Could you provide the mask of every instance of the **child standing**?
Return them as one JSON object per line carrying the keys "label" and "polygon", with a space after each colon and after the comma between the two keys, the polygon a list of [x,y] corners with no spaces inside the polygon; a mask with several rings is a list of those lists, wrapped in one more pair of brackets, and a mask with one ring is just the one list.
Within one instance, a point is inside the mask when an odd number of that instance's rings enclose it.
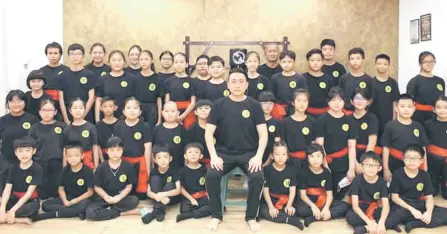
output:
{"label": "child standing", "polygon": [[247,75],[249,79],[249,85],[247,91],[247,96],[257,99],[260,92],[266,91],[270,91],[271,90],[269,77],[268,78],[263,75],[259,74],[257,70],[259,66],[260,60],[260,55],[255,51],[251,51],[247,53],[246,58],[245,64],[247,67]]}
{"label": "child standing", "polygon": [[224,72],[225,62],[220,56],[214,56],[210,58],[208,64],[209,68],[209,72],[212,78],[207,82],[206,82],[200,95],[199,93],[200,99],[207,99],[213,102],[222,97],[226,97],[230,94],[225,81],[223,78]]}
{"label": "child standing", "polygon": [[49,95],[44,92],[44,88],[46,84],[46,80],[43,74],[40,70],[35,70],[31,71],[27,78],[27,85],[29,89],[32,89],[26,93],[27,98],[27,102],[26,106],[25,111],[39,118],[40,118],[39,114],[40,104],[41,101],[47,99],[52,99]]}
{"label": "child standing", "polygon": [[280,122],[272,117],[271,114],[275,101],[275,96],[270,91],[266,91],[259,94],[258,100],[261,104],[264,113],[264,117],[267,125],[268,135],[268,140],[266,148],[264,152],[263,161],[263,165],[265,166],[271,162],[271,155],[273,151],[273,147],[274,143],[280,140]]}
{"label": "child standing", "polygon": [[101,43],[94,43],[91,47],[90,52],[92,59],[91,63],[90,63],[84,67],[93,72],[99,77],[105,76],[105,75],[111,71],[111,67],[104,62],[105,58],[106,52],[105,46]]}
{"label": "child standing", "polygon": [[101,162],[108,159],[107,152],[107,143],[111,136],[112,136],[114,127],[119,120],[114,116],[114,112],[116,111],[117,107],[115,102],[116,101],[109,97],[104,97],[101,99],[101,103],[100,110],[102,111],[104,118],[96,123],[96,127],[98,135],[98,144],[100,148],[99,155]]}
{"label": "child standing", "polygon": [[124,69],[125,72],[130,74],[130,75],[134,76],[138,75],[141,71],[141,67],[139,63],[139,56],[142,50],[140,46],[138,45],[135,45],[131,46],[128,52],[129,64],[129,66]]}
{"label": "child standing", "polygon": [[345,74],[346,74],[346,70],[344,66],[340,63],[335,60],[335,54],[336,44],[334,40],[332,39],[323,39],[321,43],[320,44],[320,49],[322,50],[324,57],[323,63],[324,63],[322,70],[325,74],[329,75],[333,78],[334,84],[334,86],[338,86],[339,80],[339,78]]}
{"label": "child standing", "polygon": [[[195,109],[195,113],[197,116],[198,122],[194,124],[191,128],[187,130],[185,140],[189,143],[199,143],[203,146],[206,144],[204,135],[208,118],[212,108],[213,103],[209,100],[205,99],[200,99],[196,104]],[[201,153],[204,156],[200,158],[200,163],[204,164],[207,167],[209,167],[210,157],[208,149],[204,148]]]}

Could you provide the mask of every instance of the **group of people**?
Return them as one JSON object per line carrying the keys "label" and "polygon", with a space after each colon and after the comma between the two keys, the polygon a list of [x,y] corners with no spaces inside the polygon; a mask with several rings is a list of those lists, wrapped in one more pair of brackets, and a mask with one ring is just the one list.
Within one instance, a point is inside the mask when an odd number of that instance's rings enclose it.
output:
{"label": "group of people", "polygon": [[[258,218],[292,225],[302,230],[313,222],[345,217],[356,233],[383,233],[389,228],[400,232],[399,224],[404,224],[407,232],[420,227],[432,228],[447,224],[447,209],[435,206],[433,197],[440,192],[447,199],[447,143],[444,139],[447,132],[447,100],[444,81],[432,73],[436,59],[431,52],[422,52],[419,57],[421,72],[408,83],[406,94],[400,94],[396,81],[389,76],[390,57],[384,53],[376,56],[377,75],[373,78],[365,73],[363,67],[365,52],[360,47],[349,50],[349,72],[335,60],[335,41],[326,38],[319,49],[312,49],[306,55],[309,65],[308,73],[300,74],[294,70],[295,55],[294,51],[280,51],[276,44],[265,45],[266,64],[260,65],[260,55],[254,51],[248,52],[246,58],[247,70],[233,69],[225,77],[225,60],[218,56],[198,56],[195,66],[197,76],[192,79],[186,71],[189,66],[183,53],[162,52],[159,57],[162,70],[155,74],[152,53],[133,45],[128,52],[129,66],[125,68],[126,56],[119,49],[109,53],[107,66],[104,60],[106,49],[101,43],[95,43],[91,48],[92,62],[83,67],[84,46],[72,43],[68,49],[69,67],[59,63],[63,51],[59,44],[50,42],[45,49],[50,64],[30,73],[26,81],[30,91],[11,90],[5,98],[9,113],[0,118],[1,155],[0,168],[0,223],[30,223],[52,218],[78,217],[89,220],[107,220],[126,215],[139,215],[144,224],[154,221],[164,221],[167,207],[181,203],[177,221],[212,216],[207,228],[215,232],[223,218],[220,179],[238,166],[247,174],[248,188],[246,222],[253,233],[260,229]],[[141,199],[152,199],[153,209],[138,206]]]}

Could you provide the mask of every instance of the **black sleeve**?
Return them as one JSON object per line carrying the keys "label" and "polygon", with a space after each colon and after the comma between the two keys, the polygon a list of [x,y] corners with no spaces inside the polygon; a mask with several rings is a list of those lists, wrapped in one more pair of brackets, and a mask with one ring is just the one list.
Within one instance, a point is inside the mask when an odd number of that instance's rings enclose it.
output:
{"label": "black sleeve", "polygon": [[395,176],[394,175],[392,181],[391,179],[390,189],[389,187],[390,193],[395,194],[400,194],[400,185],[399,183],[400,179]]}
{"label": "black sleeve", "polygon": [[392,130],[392,126],[390,121],[385,127],[384,132],[380,141],[382,145],[382,146],[386,147],[390,147],[391,146]]}
{"label": "black sleeve", "polygon": [[104,167],[101,165],[100,164],[94,174],[93,182],[94,186],[97,186],[102,188],[103,187],[104,175],[104,171],[103,173]]}
{"label": "black sleeve", "polygon": [[260,79],[261,79],[264,86],[263,92],[264,91],[272,91],[271,83],[269,79],[264,76],[261,75]]}
{"label": "black sleeve", "polygon": [[164,95],[169,94],[170,94],[171,90],[170,92],[170,80],[166,80],[164,83],[163,88]]}
{"label": "black sleeve", "polygon": [[180,180],[180,173],[178,171],[174,171],[172,175],[174,183],[175,182],[181,181]]}
{"label": "black sleeve", "polygon": [[255,103],[252,107],[253,119],[256,126],[263,124],[265,124],[265,118],[263,113],[264,113],[260,104],[261,103],[259,103],[255,101],[254,103]]}
{"label": "black sleeve", "polygon": [[300,76],[299,82],[300,80],[299,85],[299,87],[302,89],[306,89],[306,90],[308,89],[306,81],[304,77],[304,75],[303,77],[300,73],[299,78]]}
{"label": "black sleeve", "polygon": [[355,125],[355,121],[354,118],[349,118],[349,126],[348,139],[350,140],[354,140],[358,138],[358,128],[356,124]]}
{"label": "black sleeve", "polygon": [[69,132],[69,128],[67,125],[67,127],[63,129],[62,138],[62,147],[65,147],[68,143],[68,136]]}
{"label": "black sleeve", "polygon": [[306,190],[307,188],[307,180],[303,172],[298,171],[297,174],[299,179],[298,184],[298,188],[301,190]]}
{"label": "black sleeve", "polygon": [[58,178],[58,186],[63,187],[65,187],[65,181],[66,173],[66,169],[68,167],[63,168]]}
{"label": "black sleeve", "polygon": [[341,76],[347,73],[346,69],[345,68],[341,63],[340,65],[340,72],[339,76]]}
{"label": "black sleeve", "polygon": [[378,121],[377,117],[373,114],[371,114],[368,129],[368,136],[374,135],[378,136],[379,127],[378,125]]}
{"label": "black sleeve", "polygon": [[221,108],[219,106],[222,100],[222,98],[220,101],[216,101],[212,109],[211,107],[211,111],[209,115],[208,122],[209,123],[213,125],[217,126],[218,124],[220,113]]}
{"label": "black sleeve", "polygon": [[266,170],[264,172],[264,186],[265,188],[269,188],[270,186],[269,180],[270,176],[269,170],[267,167]]}
{"label": "black sleeve", "polygon": [[150,127],[147,123],[144,123],[143,135],[144,143],[151,143],[152,141],[152,135]]}
{"label": "black sleeve", "polygon": [[325,135],[325,126],[324,115],[320,117],[315,121],[315,138],[322,137],[326,136]]}
{"label": "black sleeve", "polygon": [[104,89],[105,81],[104,83],[105,77],[100,77],[100,79],[98,79],[97,92],[96,92],[98,97],[104,97]]}
{"label": "black sleeve", "polygon": [[195,80],[191,79],[190,80],[189,82],[191,87],[190,88],[190,93],[191,97],[194,96],[198,97],[197,96],[196,87],[196,82],[192,82]]}
{"label": "black sleeve", "polygon": [[30,185],[34,185],[39,186],[42,184],[43,180],[43,169],[40,165],[36,163],[36,166],[33,172],[33,177],[31,182]]}
{"label": "black sleeve", "polygon": [[326,191],[332,191],[333,189],[333,181],[331,173],[330,174],[329,170],[326,171],[328,171],[328,175],[326,181],[327,179],[325,186]]}
{"label": "black sleeve", "polygon": [[290,178],[291,176],[290,182],[290,186],[296,186],[298,185],[297,180],[297,170],[295,170],[295,167],[291,167],[291,173]]}
{"label": "black sleeve", "polygon": [[388,192],[389,190],[387,186],[385,181],[382,180],[381,188],[380,189],[380,193],[382,198],[388,198]]}
{"label": "black sleeve", "polygon": [[398,100],[399,96],[400,96],[400,92],[399,87],[396,81],[394,79],[393,85],[394,87],[392,88],[396,91],[393,93],[395,93],[393,102]]}
{"label": "black sleeve", "polygon": [[92,146],[94,145],[98,145],[98,136],[96,127],[93,124],[90,130],[91,132],[90,137],[92,145]]}
{"label": "black sleeve", "polygon": [[421,124],[420,127],[421,125],[420,130],[421,130],[420,133],[420,140],[421,146],[425,147],[429,145],[430,143],[430,142],[427,136],[425,129]]}
{"label": "black sleeve", "polygon": [[94,184],[94,175],[92,170],[88,168],[86,168],[85,179],[85,183],[88,189],[89,188],[93,188]]}
{"label": "black sleeve", "polygon": [[417,88],[417,77],[415,77],[413,78],[408,82],[407,87],[407,94],[411,95],[414,99],[416,94]]}
{"label": "black sleeve", "polygon": [[[359,182],[360,182],[358,175],[354,180],[350,187],[349,194],[350,195],[357,195],[358,197],[360,188]],[[361,174],[360,176],[362,176]]]}
{"label": "black sleeve", "polygon": [[6,183],[11,184],[15,183],[14,182],[15,175],[14,177],[15,171],[15,165],[13,165],[9,167],[7,176],[6,181]]}
{"label": "black sleeve", "polygon": [[152,145],[155,145],[156,143],[158,132],[159,126],[155,126],[153,132],[152,130],[151,137]]}
{"label": "black sleeve", "polygon": [[422,174],[424,174],[424,183],[423,181],[424,187],[423,192],[425,196],[433,195],[434,191],[433,187],[429,174],[426,172]]}

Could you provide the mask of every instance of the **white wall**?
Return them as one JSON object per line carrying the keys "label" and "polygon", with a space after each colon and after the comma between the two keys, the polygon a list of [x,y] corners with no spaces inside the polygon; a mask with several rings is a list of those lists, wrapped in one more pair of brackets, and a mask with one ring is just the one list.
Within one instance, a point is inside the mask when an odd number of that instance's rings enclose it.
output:
{"label": "white wall", "polygon": [[4,98],[9,90],[14,89],[18,89],[27,90],[26,83],[26,77],[31,70],[40,68],[46,64],[47,60],[44,51],[46,44],[55,41],[61,44],[63,43],[63,0],[7,0],[1,1],[0,10],[0,108],[0,115],[5,114],[4,102]]}
{"label": "white wall", "polygon": [[[423,51],[429,51],[435,54],[437,63],[435,66],[434,74],[447,80],[447,50],[445,45],[447,41],[447,32],[446,28],[447,18],[447,0],[400,0],[399,5],[399,61],[398,76],[399,87],[402,93],[406,91],[406,85],[410,79],[419,73],[418,55]],[[432,16],[432,41],[420,42],[417,44],[410,44],[410,21],[414,19],[419,19],[421,15],[428,14],[429,12]]]}

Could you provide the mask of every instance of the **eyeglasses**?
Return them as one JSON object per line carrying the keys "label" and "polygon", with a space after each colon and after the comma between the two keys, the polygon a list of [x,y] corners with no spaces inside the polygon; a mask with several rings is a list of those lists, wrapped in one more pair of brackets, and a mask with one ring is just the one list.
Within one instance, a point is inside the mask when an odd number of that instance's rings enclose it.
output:
{"label": "eyeglasses", "polygon": [[366,168],[374,169],[379,167],[379,164],[374,164],[362,163],[362,166]]}
{"label": "eyeglasses", "polygon": [[421,63],[426,64],[432,65],[437,63],[436,62],[436,61],[424,61]]}
{"label": "eyeglasses", "polygon": [[405,160],[409,162],[419,162],[423,159],[422,158],[418,157],[404,157],[404,161]]}

